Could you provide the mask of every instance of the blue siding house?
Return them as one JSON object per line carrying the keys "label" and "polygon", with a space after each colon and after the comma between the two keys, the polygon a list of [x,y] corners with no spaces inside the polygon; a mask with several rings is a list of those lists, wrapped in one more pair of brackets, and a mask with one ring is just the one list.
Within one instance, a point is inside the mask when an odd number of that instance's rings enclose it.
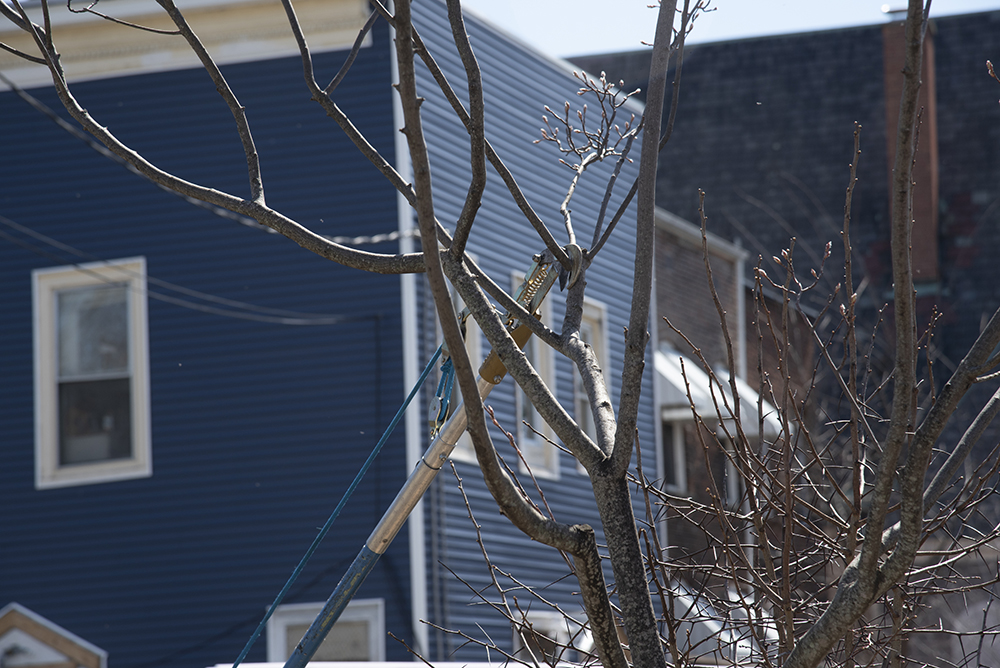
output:
{"label": "blue siding house", "polygon": [[[38,620],[75,638],[111,668],[195,668],[233,661],[439,344],[433,309],[423,275],[385,276],[348,269],[304,250],[278,234],[179,198],[137,176],[55,121],[66,117],[42,70],[2,54],[0,72],[55,114],[52,118],[0,81],[0,445],[0,604],[18,613],[6,627],[0,618],[0,650],[14,646],[18,620]],[[433,660],[485,660],[485,650],[439,628],[454,629],[515,652],[511,626],[474,595],[492,581],[467,511],[474,513],[493,563],[572,612],[580,609],[562,556],[521,536],[495,509],[467,443],[460,442],[453,459],[469,506],[450,471],[442,475],[357,595],[321,658],[406,660],[411,655],[389,632]],[[385,254],[418,247],[411,209],[310,98],[280,9],[241,0],[224,0],[191,9],[247,112],[260,156],[269,204],[318,233]],[[79,101],[95,118],[157,165],[195,183],[238,194],[246,192],[246,165],[231,116],[202,69],[154,35],[113,48],[108,35],[132,34],[88,15],[53,18],[66,35],[94,36],[65,51],[66,70]],[[549,61],[473,18],[467,22],[486,80],[487,134],[542,217],[554,221],[570,177],[552,146],[535,145],[544,105],[577,104],[578,84],[565,64]],[[426,391],[408,413],[247,660],[283,660],[379,519],[427,443]],[[389,27],[378,20],[335,98],[369,140],[406,178],[409,166],[392,82],[395,58]],[[588,479],[572,457],[524,428],[537,417],[508,378],[487,399],[502,426],[516,435],[557,519],[594,524],[603,543]],[[617,401],[632,271],[633,221],[627,220],[588,275],[590,286],[585,320]],[[468,250],[492,277],[516,284],[541,246],[493,171]],[[418,70],[440,220],[449,226],[458,216],[467,186],[467,140],[426,69]],[[368,13],[363,1],[302,2],[315,42],[316,69],[332,78]],[[420,34],[462,97],[465,73],[453,48],[442,2],[427,0],[414,7]],[[530,354],[564,405],[578,407],[571,363],[538,346]],[[578,190],[573,213],[584,230],[596,217],[604,187]],[[651,391],[645,391],[640,435],[652,463],[658,437]],[[147,7],[118,0],[122,15],[156,24]],[[553,289],[546,317],[560,319],[563,296]],[[474,330],[468,345],[482,358],[488,343]],[[635,166],[626,165],[622,182],[633,179]]]}

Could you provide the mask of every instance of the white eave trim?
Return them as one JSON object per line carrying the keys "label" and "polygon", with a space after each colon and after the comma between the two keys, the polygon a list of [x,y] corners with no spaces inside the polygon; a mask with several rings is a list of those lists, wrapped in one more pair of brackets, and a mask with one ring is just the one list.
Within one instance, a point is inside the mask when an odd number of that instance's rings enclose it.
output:
{"label": "white eave trim", "polygon": [[[61,62],[71,83],[130,75],[187,69],[201,67],[200,60],[183,39],[174,35],[155,34],[116,24],[92,15],[70,13],[65,7],[52,7],[51,18],[56,43],[61,51]],[[263,0],[180,0],[177,4],[218,65],[265,60],[298,55],[299,51],[280,4]],[[367,3],[362,0],[298,0],[295,9],[313,53],[350,48],[367,18]],[[108,15],[158,29],[173,29],[173,24],[162,10],[147,0],[105,0],[99,8]],[[30,63],[0,49],[0,71],[20,87],[27,88],[52,85],[51,75],[45,66]],[[0,25],[0,42],[33,54],[35,49],[28,36],[10,24]],[[35,7],[29,14],[40,21]],[[369,47],[372,42],[369,34],[364,45]],[[0,91],[9,89],[5,84],[0,84]]]}
{"label": "white eave trim", "polygon": [[[720,411],[724,420],[733,419],[724,406],[733,407],[732,394],[729,384],[729,374],[727,370],[716,370],[717,383],[713,384],[709,376],[702,368],[699,362],[686,357],[664,344],[654,355],[656,374],[657,393],[660,403],[661,417],[668,419],[691,419],[691,402],[700,416],[709,420],[719,418]],[[740,401],[740,411],[745,433],[751,437],[758,433],[758,407],[759,395],[743,379],[737,378],[736,383]],[[782,426],[775,408],[766,401],[762,401],[764,416],[764,438],[774,440],[781,432]]]}
{"label": "white eave trim", "polygon": [[0,609],[0,620],[11,612],[16,612],[48,630],[54,634],[99,658],[101,668],[106,668],[108,652],[18,603],[12,602]]}
{"label": "white eave trim", "polygon": [[[694,224],[658,206],[655,210],[655,220],[657,228],[670,233],[700,248],[702,242],[701,227]],[[707,238],[709,249],[712,254],[730,261],[744,261],[750,255],[745,249],[708,231]]]}

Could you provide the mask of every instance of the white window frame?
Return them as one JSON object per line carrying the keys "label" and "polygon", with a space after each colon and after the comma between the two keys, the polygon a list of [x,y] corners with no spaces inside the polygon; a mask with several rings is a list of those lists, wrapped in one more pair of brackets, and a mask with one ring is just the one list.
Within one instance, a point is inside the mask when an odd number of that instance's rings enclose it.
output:
{"label": "white window frame", "polygon": [[725,460],[724,466],[725,506],[728,510],[738,511],[743,503],[743,495],[745,491],[745,485],[741,474],[734,461],[735,455],[735,444],[725,434],[724,430],[720,427],[716,432],[718,443]]}
{"label": "white window frame", "polygon": [[[545,666],[549,657],[534,657],[534,662],[530,657],[531,653],[526,650],[522,630],[526,632],[528,623],[534,633],[543,635],[564,648],[560,666],[569,663],[584,663],[583,658],[572,656],[575,652],[585,653],[593,652],[593,639],[589,630],[582,629],[568,616],[559,612],[546,610],[542,611],[531,610],[524,614],[524,622],[514,625],[513,632],[512,654],[516,656],[520,655],[527,662]],[[566,651],[570,656],[566,657]]]}
{"label": "white window frame", "polygon": [[[323,609],[325,601],[279,605],[268,620],[266,629],[267,639],[267,662],[285,663],[289,657],[285,655],[287,647],[287,634],[289,626],[311,624]],[[385,661],[385,602],[381,597],[370,599],[355,599],[349,602],[337,622],[367,622],[369,661]]]}
{"label": "white window frame", "polygon": [[[478,371],[483,361],[482,345],[483,335],[478,324],[470,314],[466,321],[466,349],[474,372],[478,375]],[[472,463],[478,462],[470,435],[466,429],[456,443],[451,455],[451,459]],[[465,308],[465,304],[458,292],[452,289],[452,298],[458,315]],[[453,396],[453,409],[458,407],[461,397],[456,378]],[[440,330],[440,325],[438,321],[438,328],[439,340],[443,340]],[[476,260],[475,256],[471,256],[474,262]]]}
{"label": "white window frame", "polygon": [[[146,266],[144,257],[33,270],[32,275],[33,309],[35,409],[35,489],[44,489],[148,477],[152,475],[148,353],[148,333],[146,299]],[[82,463],[65,466],[59,464],[58,347],[58,322],[56,296],[59,290],[101,285],[109,283],[125,283],[127,287],[129,370],[131,382],[131,402],[132,456],[126,459]]]}
{"label": "white window frame", "polygon": [[[607,323],[607,307],[601,302],[585,299],[581,322],[581,338],[593,348],[606,383],[610,355],[608,348]],[[582,384],[582,378],[574,365],[573,371],[574,409],[577,423],[592,440],[596,441],[596,428],[588,398]],[[589,325],[591,330],[594,334],[591,341],[587,341],[583,336],[583,324]],[[585,469],[578,463],[577,470],[585,474]],[[609,395],[612,388],[608,387]]]}
{"label": "white window frame", "polygon": [[[686,475],[686,466],[687,454],[684,433],[685,425],[692,422],[690,409],[679,408],[661,410],[661,430],[664,423],[672,424],[672,436],[673,440],[672,444],[663,443],[659,463],[658,477],[663,481],[663,489],[669,493],[684,496],[688,495],[688,485]],[[676,476],[675,482],[671,484],[666,481],[666,459],[669,455],[673,458],[672,462]]]}
{"label": "white window frame", "polygon": [[[514,381],[514,405],[516,428],[514,434],[518,445],[533,474],[537,477],[556,479],[560,478],[560,465],[559,450],[553,443],[555,436],[550,426],[538,415],[542,438],[523,424],[521,419],[522,409],[528,398]],[[537,354],[532,365],[546,386],[555,394],[555,379],[552,349],[532,335],[525,347],[532,344]],[[543,322],[551,322],[551,307],[549,302],[543,302],[540,309],[540,317]],[[524,280],[524,273],[512,272],[511,278],[512,290],[516,291]],[[519,462],[519,470],[527,472],[523,462]]]}

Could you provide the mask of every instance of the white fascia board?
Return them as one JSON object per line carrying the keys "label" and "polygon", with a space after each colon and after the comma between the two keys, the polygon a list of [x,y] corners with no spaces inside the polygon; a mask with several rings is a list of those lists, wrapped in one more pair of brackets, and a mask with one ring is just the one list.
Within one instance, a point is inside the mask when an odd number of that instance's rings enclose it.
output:
{"label": "white fascia board", "polygon": [[[64,6],[51,9],[54,39],[61,52],[60,59],[70,83],[136,74],[169,71],[201,67],[201,62],[184,39],[176,35],[156,34],[117,24],[92,15],[71,13]],[[179,5],[186,18],[218,65],[271,59],[300,54],[281,4],[261,0],[180,0]],[[350,48],[367,18],[367,6],[364,0],[297,0],[295,9],[313,53]],[[171,30],[175,27],[165,13],[149,0],[105,0],[98,9],[111,16],[151,28]],[[0,49],[0,71],[22,89],[52,85],[51,75],[45,66],[31,63]],[[34,55],[37,50],[29,36],[9,22],[0,23],[0,42]],[[0,90],[8,90],[8,85],[0,83]],[[370,34],[365,41],[365,47],[371,44]]]}
{"label": "white fascia board", "polygon": [[[710,378],[697,361],[687,358],[665,345],[654,353],[654,362],[657,375],[656,379],[661,415],[668,415],[673,419],[688,419],[691,402],[699,414],[706,418],[718,417],[718,411],[723,411],[722,419],[731,419],[726,413],[725,405],[733,408],[732,393],[729,383],[729,371],[724,369],[714,371],[718,383],[713,384]],[[758,421],[758,408],[759,394],[742,379],[737,377],[736,384],[740,399],[740,409],[743,423],[756,425]],[[764,438],[772,439],[781,433],[782,425],[777,416],[777,410],[766,400],[761,402],[764,413]],[[747,433],[752,436],[757,431],[748,429]],[[687,396],[690,390],[690,402]]]}
{"label": "white fascia board", "polygon": [[108,652],[93,644],[53,622],[18,603],[12,602],[0,609],[0,619],[10,612],[16,612],[83,649],[99,657],[101,668],[106,668]]}
{"label": "white fascia board", "polygon": [[[657,206],[655,211],[655,219],[657,228],[673,234],[686,241],[700,247],[702,242],[701,227]],[[741,261],[746,259],[749,254],[745,249],[708,231],[706,236],[709,249],[711,253],[730,261]]]}

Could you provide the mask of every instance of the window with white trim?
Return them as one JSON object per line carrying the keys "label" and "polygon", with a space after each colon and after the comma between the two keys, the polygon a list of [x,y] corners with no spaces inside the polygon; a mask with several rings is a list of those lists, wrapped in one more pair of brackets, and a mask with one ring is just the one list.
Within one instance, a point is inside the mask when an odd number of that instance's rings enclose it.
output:
{"label": "window with white trim", "polygon": [[[579,334],[582,341],[588,344],[592,347],[603,373],[607,369],[606,364],[609,357],[607,350],[606,321],[606,307],[602,304],[587,300],[584,304]],[[576,420],[578,424],[589,437],[596,442],[596,429],[592,410],[579,371],[574,368],[574,397]]]}
{"label": "window with white trim", "polygon": [[692,424],[690,420],[685,421],[669,414],[668,410],[663,413],[661,424],[661,439],[662,453],[659,459],[661,468],[660,476],[665,492],[681,495],[687,495],[685,424]]}
{"label": "window with white trim", "polygon": [[724,495],[724,506],[730,510],[737,511],[745,500],[743,497],[745,488],[743,478],[737,467],[736,460],[737,455],[732,440],[726,436],[721,428],[717,430],[717,434],[722,462],[721,468],[724,475],[724,484],[720,490]]}
{"label": "window with white trim", "polygon": [[145,261],[142,257],[35,270],[32,274],[34,322],[36,489],[105,482],[151,476],[146,288]]}
{"label": "window with white trim", "polygon": [[[483,361],[482,346],[482,335],[481,330],[473,317],[469,315],[465,322],[465,345],[474,373],[478,376],[478,371]],[[454,447],[451,457],[456,460],[476,463],[477,461],[473,444],[469,432],[464,431]],[[461,401],[461,393],[456,379],[451,399],[453,411]],[[457,291],[453,291],[452,297],[457,312],[459,315],[466,306]],[[443,336],[438,338],[443,341]]]}
{"label": "window with white trim", "polygon": [[[312,658],[313,661],[385,661],[385,606],[383,598],[370,599],[355,599],[348,604]],[[285,662],[289,657],[323,607],[323,602],[287,604],[278,606],[267,623],[267,662]]]}
{"label": "window with white trim", "polygon": [[[559,475],[559,464],[558,451],[553,442],[554,434],[521,389],[515,384],[515,414],[517,419],[516,442],[533,474],[556,479]],[[523,349],[528,360],[550,391],[555,392],[552,350],[533,335],[528,340]],[[548,302],[543,302],[541,309],[541,321],[551,322]],[[516,291],[523,281],[524,275],[515,273],[512,277],[512,289]]]}
{"label": "window with white trim", "polygon": [[513,643],[513,656],[529,664],[555,666],[561,664],[572,663],[585,664],[593,651],[593,640],[589,631],[570,617],[555,611],[533,611],[526,612],[522,622],[514,624]]}

